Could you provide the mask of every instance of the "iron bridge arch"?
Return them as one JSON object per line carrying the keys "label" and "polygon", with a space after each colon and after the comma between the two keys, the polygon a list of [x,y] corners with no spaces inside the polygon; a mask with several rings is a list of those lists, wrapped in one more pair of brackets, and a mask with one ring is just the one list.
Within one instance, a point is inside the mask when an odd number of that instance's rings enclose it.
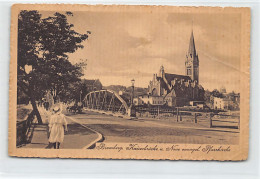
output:
{"label": "iron bridge arch", "polygon": [[123,98],[117,93],[115,91],[109,90],[99,90],[97,91],[93,91],[87,94],[83,101],[86,108],[98,110],[103,111],[110,111],[115,113],[115,112],[123,114],[127,114],[127,112],[129,108],[127,104]]}

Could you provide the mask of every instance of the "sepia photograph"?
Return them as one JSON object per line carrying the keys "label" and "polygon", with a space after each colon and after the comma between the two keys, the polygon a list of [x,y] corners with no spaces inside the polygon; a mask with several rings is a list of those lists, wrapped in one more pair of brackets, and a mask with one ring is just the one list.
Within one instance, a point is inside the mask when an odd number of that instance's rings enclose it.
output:
{"label": "sepia photograph", "polygon": [[250,8],[210,8],[138,6],[115,6],[29,5],[14,5],[12,9],[12,32],[11,46],[12,50],[10,72],[10,107],[9,132],[9,155],[24,157],[97,158],[132,159],[157,159],[222,160],[243,160],[247,159],[248,145],[249,96],[249,47],[250,25]]}

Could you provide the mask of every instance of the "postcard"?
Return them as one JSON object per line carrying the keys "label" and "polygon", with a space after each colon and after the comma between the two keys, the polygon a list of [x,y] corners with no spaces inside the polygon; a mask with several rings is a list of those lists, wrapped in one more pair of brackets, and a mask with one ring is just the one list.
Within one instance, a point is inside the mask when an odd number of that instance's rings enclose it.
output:
{"label": "postcard", "polygon": [[12,6],[11,25],[11,44],[9,108],[9,155],[19,157],[62,158],[130,159],[161,160],[208,160],[231,161],[246,160],[248,156],[249,124],[250,52],[250,8],[220,7],[135,6],[129,5],[80,5],[58,4],[16,4]]}

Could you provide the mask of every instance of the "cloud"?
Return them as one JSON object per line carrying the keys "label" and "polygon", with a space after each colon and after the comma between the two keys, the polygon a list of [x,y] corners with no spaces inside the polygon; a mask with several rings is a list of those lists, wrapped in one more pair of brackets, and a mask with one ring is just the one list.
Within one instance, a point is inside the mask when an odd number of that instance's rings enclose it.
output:
{"label": "cloud", "polygon": [[88,65],[85,74],[85,78],[99,78],[104,85],[115,84],[129,85],[132,78],[136,78],[136,85],[146,87],[151,79],[153,73],[158,73],[160,66],[164,65],[166,72],[178,74],[184,74],[185,65],[184,67],[185,57],[188,49],[191,30],[193,29],[195,40],[196,49],[198,53],[200,61],[200,83],[206,88],[218,88],[218,86],[224,86],[230,90],[237,90],[239,86],[240,52],[241,45],[240,36],[240,24],[241,18],[239,14],[228,14],[224,13],[212,14],[168,13],[113,12],[75,12],[73,17],[68,20],[75,25],[75,30],[83,33],[88,30],[92,32],[88,40],[83,43],[85,49],[80,49],[75,53],[70,55],[70,60],[75,63],[79,58],[88,59]]}

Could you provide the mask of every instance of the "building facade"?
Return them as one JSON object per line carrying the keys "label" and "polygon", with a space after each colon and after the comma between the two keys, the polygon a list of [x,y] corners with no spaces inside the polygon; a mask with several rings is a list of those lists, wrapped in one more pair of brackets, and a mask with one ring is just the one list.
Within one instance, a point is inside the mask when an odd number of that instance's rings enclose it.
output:
{"label": "building facade", "polygon": [[83,82],[85,85],[87,91],[89,92],[93,91],[100,90],[102,89],[102,85],[99,79],[90,80],[88,79],[84,79]]}
{"label": "building facade", "polygon": [[146,104],[155,105],[163,105],[164,103],[164,98],[163,96],[159,96],[145,95],[141,95],[139,96],[134,98],[133,101],[134,105],[142,105]]}
{"label": "building facade", "polygon": [[217,110],[229,110],[232,105],[233,107],[233,102],[231,100],[227,98],[222,98],[214,97],[214,109]]}
{"label": "building facade", "polygon": [[188,51],[186,55],[185,64],[185,75],[166,73],[163,66],[161,66],[158,74],[154,74],[152,79],[148,87],[148,94],[152,96],[158,96],[163,97],[163,103],[169,106],[180,106],[189,105],[189,101],[204,101],[204,91],[203,87],[199,83],[199,60],[198,55],[196,51],[194,37],[192,32],[191,34],[189,47]]}

